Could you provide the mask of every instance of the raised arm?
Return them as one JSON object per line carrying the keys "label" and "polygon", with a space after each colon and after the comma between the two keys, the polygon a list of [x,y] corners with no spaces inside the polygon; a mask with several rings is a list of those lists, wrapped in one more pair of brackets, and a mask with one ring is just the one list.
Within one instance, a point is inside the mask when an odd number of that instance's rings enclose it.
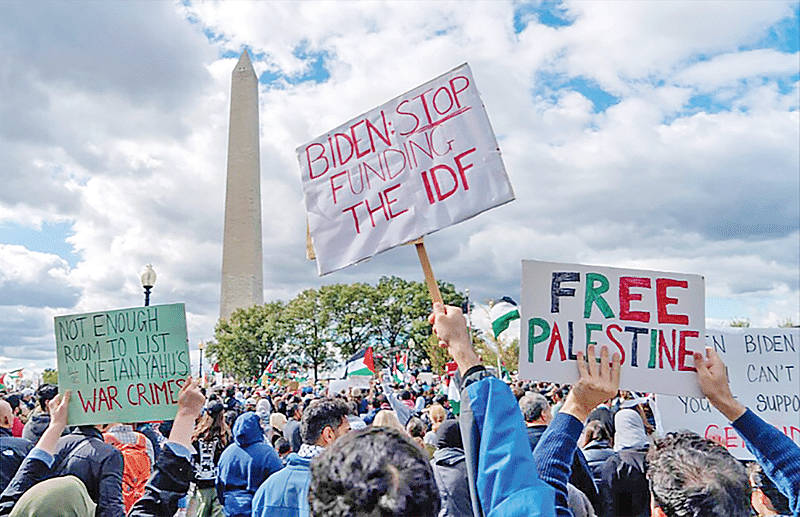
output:
{"label": "raised arm", "polygon": [[698,381],[701,391],[718,410],[732,422],[733,426],[744,440],[747,447],[761,466],[764,472],[788,499],[793,515],[800,515],[800,448],[794,441],[741,404],[733,395],[730,389],[725,364],[713,348],[706,348],[705,355],[699,352],[694,352],[694,361],[698,376]]}
{"label": "raised arm", "polygon": [[556,489],[556,504],[557,514],[561,516],[571,515],[567,503],[567,485],[571,471],[571,467],[577,446],[577,442],[583,430],[583,423],[594,408],[599,404],[613,397],[618,392],[620,375],[620,355],[615,353],[609,364],[608,348],[602,347],[599,363],[596,359],[594,345],[589,345],[588,350],[588,361],[583,351],[577,351],[577,362],[580,378],[572,387],[562,407],[538,442],[534,455],[540,477],[546,482]]}
{"label": "raised arm", "polygon": [[465,450],[474,514],[479,515],[513,517],[546,517],[555,515],[553,489],[531,474],[536,468],[525,429],[524,421],[515,397],[507,385],[487,372],[480,364],[479,358],[472,345],[461,309],[436,303],[429,319],[439,340],[440,345],[446,348],[456,362],[463,377],[460,424]]}

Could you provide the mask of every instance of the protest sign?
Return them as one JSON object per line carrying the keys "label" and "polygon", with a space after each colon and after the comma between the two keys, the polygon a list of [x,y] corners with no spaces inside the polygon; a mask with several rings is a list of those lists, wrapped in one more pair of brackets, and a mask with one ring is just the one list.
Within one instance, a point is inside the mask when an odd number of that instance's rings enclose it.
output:
{"label": "protest sign", "polygon": [[68,418],[69,425],[167,420],[175,417],[178,394],[183,383],[190,372],[190,365],[184,304],[152,306],[55,317],[55,330],[60,392],[72,390]]}
{"label": "protest sign", "polygon": [[297,148],[310,233],[320,275],[326,274],[474,216],[484,211],[513,200],[514,195],[502,162],[499,149],[469,67],[465,64],[356,118]]}
{"label": "protest sign", "polygon": [[704,303],[704,280],[702,276],[593,266],[532,261],[522,261],[522,280],[520,374],[523,378],[573,384],[578,378],[576,352],[596,343],[598,358],[602,345],[609,347],[609,356],[618,351],[622,360],[620,389],[681,395],[699,396],[692,356],[693,351],[704,349],[705,322]]}
{"label": "protest sign", "polygon": [[[706,346],[713,347],[726,364],[731,390],[739,401],[800,445],[800,339],[800,329],[794,328],[767,329],[743,328],[736,329],[707,331],[706,336]],[[738,459],[749,460],[753,458],[728,420],[704,398],[667,396],[658,396],[656,400],[664,431],[688,429],[722,444]]]}

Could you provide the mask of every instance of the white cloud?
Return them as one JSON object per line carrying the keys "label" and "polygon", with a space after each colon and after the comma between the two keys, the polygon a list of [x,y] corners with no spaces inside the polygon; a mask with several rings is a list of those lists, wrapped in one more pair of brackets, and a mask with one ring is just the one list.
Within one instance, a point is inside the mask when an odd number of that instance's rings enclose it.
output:
{"label": "white cloud", "polygon": [[[1,86],[0,125],[0,221],[36,228],[44,221],[73,223],[70,241],[81,259],[74,268],[56,256],[0,244],[0,279],[24,304],[0,306],[0,329],[14,334],[0,354],[8,359],[14,343],[26,343],[28,357],[14,348],[13,360],[53,361],[52,320],[54,310],[76,312],[140,305],[143,297],[138,275],[151,262],[160,276],[152,294],[154,303],[187,302],[190,343],[211,338],[218,311],[230,77],[236,58],[225,52],[253,49],[257,73],[274,73],[288,80],[260,88],[265,299],[288,299],[303,289],[323,283],[375,281],[383,275],[423,278],[412,248],[393,249],[366,263],[319,279],[305,256],[305,213],[295,151],[296,146],[464,62],[470,63],[498,139],[518,200],[425,239],[437,277],[469,290],[477,301],[508,295],[518,298],[520,259],[541,259],[705,274],[716,320],[749,317],[753,323],[774,324],[788,317],[798,320],[798,195],[799,145],[797,57],[762,44],[773,25],[795,15],[792,2],[566,2],[573,25],[556,29],[532,21],[522,33],[514,35],[512,2],[158,2],[29,4],[10,1],[0,25]],[[598,112],[592,98],[557,83],[581,76],[619,98],[619,102]],[[322,56],[329,80],[291,84],[311,66],[300,52]],[[722,106],[706,111],[690,102],[700,93]],[[220,36],[210,42],[202,31]]]}

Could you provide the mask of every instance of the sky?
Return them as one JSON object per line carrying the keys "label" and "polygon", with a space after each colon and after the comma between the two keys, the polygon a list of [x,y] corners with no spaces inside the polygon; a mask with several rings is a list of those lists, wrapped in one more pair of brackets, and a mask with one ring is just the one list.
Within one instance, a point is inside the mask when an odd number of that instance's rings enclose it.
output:
{"label": "sky", "polygon": [[718,327],[746,318],[755,327],[773,327],[788,320],[800,323],[800,71],[799,2],[571,1],[398,2],[46,1],[0,1],[0,372],[24,367],[28,373],[55,366],[54,316],[137,306],[144,302],[139,277],[149,262],[158,275],[151,303],[185,303],[192,360],[197,365],[199,341],[212,339],[219,311],[230,78],[242,50],[249,50],[259,79],[264,270],[264,300],[289,300],[304,289],[332,283],[375,282],[384,274],[423,281],[414,247],[404,246],[320,278],[314,263],[305,258],[305,207],[295,147],[465,62],[469,63],[500,147],[517,200],[429,236],[425,244],[437,279],[452,283],[478,304],[504,296],[520,300],[521,260],[531,259],[704,275],[707,327]]}

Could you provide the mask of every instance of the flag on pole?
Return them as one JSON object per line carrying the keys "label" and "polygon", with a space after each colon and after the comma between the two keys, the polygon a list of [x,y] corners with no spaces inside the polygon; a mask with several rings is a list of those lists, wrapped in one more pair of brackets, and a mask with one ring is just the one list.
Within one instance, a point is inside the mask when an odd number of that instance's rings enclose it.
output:
{"label": "flag on pole", "polygon": [[21,379],[22,377],[23,368],[18,369],[7,373],[8,379],[11,380]]}
{"label": "flag on pole", "polygon": [[274,370],[275,362],[273,358],[267,365],[263,373],[265,375],[274,374]]}
{"label": "flag on pole", "polygon": [[358,376],[373,376],[376,372],[373,357],[373,350],[371,345],[360,350],[349,359],[346,364],[345,377]]}
{"label": "flag on pole", "polygon": [[457,387],[455,377],[451,377],[448,388],[448,400],[451,410],[454,415],[458,416],[460,412],[460,392]]}
{"label": "flag on pole", "polygon": [[404,352],[403,354],[397,354],[396,364],[397,368],[401,373],[405,373],[408,369],[408,352]]}
{"label": "flag on pole", "polygon": [[403,376],[401,372],[399,370],[396,364],[392,366],[391,374],[392,378],[395,383],[399,384],[403,382]]}
{"label": "flag on pole", "polygon": [[510,322],[521,317],[516,303],[511,298],[506,296],[497,301],[491,308],[490,315],[492,322],[492,328],[495,339],[510,326]]}

